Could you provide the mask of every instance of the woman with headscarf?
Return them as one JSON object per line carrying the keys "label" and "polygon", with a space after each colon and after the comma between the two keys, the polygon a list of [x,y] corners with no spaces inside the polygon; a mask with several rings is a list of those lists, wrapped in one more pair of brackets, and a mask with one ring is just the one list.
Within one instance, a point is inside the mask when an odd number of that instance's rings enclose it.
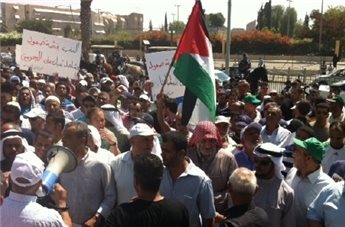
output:
{"label": "woman with headscarf", "polygon": [[205,172],[209,177],[212,181],[216,211],[220,214],[223,214],[224,210],[228,207],[229,197],[227,193],[227,182],[229,178],[233,171],[237,168],[237,164],[234,157],[231,153],[227,151],[222,148],[221,139],[218,131],[214,123],[207,121],[202,121],[197,124],[192,136],[189,142],[189,148],[187,154],[195,164]]}

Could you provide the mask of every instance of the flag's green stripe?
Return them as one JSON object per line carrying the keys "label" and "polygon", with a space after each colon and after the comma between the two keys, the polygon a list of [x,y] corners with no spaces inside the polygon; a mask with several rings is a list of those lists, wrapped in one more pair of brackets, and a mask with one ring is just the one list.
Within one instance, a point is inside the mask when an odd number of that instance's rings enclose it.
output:
{"label": "flag's green stripe", "polygon": [[175,67],[174,74],[185,86],[189,88],[191,92],[199,98],[206,106],[210,111],[211,116],[210,116],[213,121],[215,117],[216,106],[215,101],[215,89],[213,83],[210,76],[209,76],[208,72],[203,69],[192,55],[188,54],[182,54],[177,61],[174,66]]}

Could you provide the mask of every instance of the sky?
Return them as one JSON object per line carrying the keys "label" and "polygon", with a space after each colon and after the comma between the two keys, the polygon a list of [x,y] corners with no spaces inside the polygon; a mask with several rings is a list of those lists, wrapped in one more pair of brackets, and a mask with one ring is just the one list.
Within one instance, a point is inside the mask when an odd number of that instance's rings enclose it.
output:
{"label": "sky", "polygon": [[[149,27],[149,21],[151,20],[154,28],[160,28],[164,23],[165,12],[166,14],[167,12],[168,22],[179,19],[181,21],[186,22],[189,15],[196,0],[93,0],[91,6],[92,10],[97,12],[98,10],[110,12],[114,14],[126,15],[135,12],[144,14],[144,29]],[[231,21],[231,28],[245,28],[247,23],[251,22],[257,18],[257,13],[260,7],[265,4],[268,0],[232,0]],[[304,20],[305,15],[310,13],[313,9],[317,9],[321,10],[322,1],[324,12],[330,7],[338,6],[340,5],[345,6],[345,0],[277,0],[272,0],[272,5],[283,5],[284,7],[288,7],[290,2],[290,6],[296,8],[298,19]],[[63,7],[75,9],[80,8],[80,0],[10,0],[2,0],[2,2],[6,2],[24,4],[32,4]],[[221,12],[227,19],[228,9],[228,0],[202,0],[202,4],[206,14]]]}

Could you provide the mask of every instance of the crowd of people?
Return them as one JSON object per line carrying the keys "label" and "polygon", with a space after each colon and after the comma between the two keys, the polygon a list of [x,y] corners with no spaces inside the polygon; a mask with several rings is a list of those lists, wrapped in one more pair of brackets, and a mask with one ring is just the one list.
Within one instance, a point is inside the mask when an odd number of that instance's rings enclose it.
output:
{"label": "crowd of people", "polygon": [[[344,222],[345,206],[345,120],[344,101],[335,87],[327,98],[321,97],[317,83],[306,93],[300,80],[288,81],[282,91],[272,90],[267,82],[260,82],[257,93],[251,94],[251,84],[242,79],[230,90],[226,84],[217,83],[217,96],[216,117],[214,121],[201,121],[193,128],[181,123],[181,106],[173,99],[163,94],[153,97],[152,92],[153,83],[144,72],[119,74],[118,68],[100,60],[93,71],[82,68],[79,72],[77,80],[66,79],[61,75],[43,75],[30,70],[24,71],[17,67],[3,67],[1,75],[1,139],[0,144],[1,176],[0,225],[5,227],[28,226],[233,226],[284,226],[288,227],[301,226],[342,226]],[[73,171],[62,173],[51,194],[42,197],[37,194],[41,187],[42,176],[49,161],[47,153],[53,145],[64,146],[74,154],[77,160],[77,166]]]}

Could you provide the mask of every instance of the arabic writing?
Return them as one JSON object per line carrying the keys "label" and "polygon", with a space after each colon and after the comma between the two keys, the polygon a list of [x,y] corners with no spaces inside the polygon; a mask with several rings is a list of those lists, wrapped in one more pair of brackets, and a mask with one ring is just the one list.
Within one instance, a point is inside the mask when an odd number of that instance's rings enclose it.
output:
{"label": "arabic writing", "polygon": [[168,59],[166,59],[164,60],[159,63],[152,63],[152,61],[150,61],[149,60],[148,67],[150,70],[154,70],[154,71],[162,68],[168,66],[168,68],[170,64],[170,60]]}

